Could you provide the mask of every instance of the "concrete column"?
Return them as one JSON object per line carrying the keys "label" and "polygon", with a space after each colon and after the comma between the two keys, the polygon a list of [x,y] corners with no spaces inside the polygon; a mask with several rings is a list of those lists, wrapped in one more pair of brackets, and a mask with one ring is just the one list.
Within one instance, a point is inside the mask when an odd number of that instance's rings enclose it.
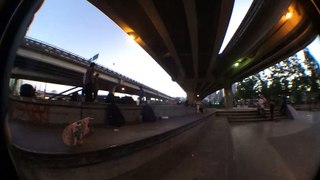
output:
{"label": "concrete column", "polygon": [[110,89],[108,91],[112,93],[114,96],[116,88],[118,85],[116,85],[114,86]]}
{"label": "concrete column", "polygon": [[196,101],[196,96],[194,92],[187,92],[187,99],[189,103],[190,104],[194,103],[195,99]]}
{"label": "concrete column", "polygon": [[230,109],[233,107],[233,99],[232,88],[232,84],[227,84],[229,85],[225,85],[224,90],[224,100],[225,108]]}
{"label": "concrete column", "polygon": [[15,79],[13,86],[13,93],[12,91],[13,95],[17,95],[18,96],[20,91],[20,87],[22,84],[22,80],[20,79]]}

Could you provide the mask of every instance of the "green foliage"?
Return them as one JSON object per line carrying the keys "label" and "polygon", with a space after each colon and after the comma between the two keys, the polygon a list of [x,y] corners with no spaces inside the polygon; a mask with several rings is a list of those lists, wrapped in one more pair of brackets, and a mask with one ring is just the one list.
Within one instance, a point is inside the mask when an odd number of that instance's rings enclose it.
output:
{"label": "green foliage", "polygon": [[319,64],[317,62],[307,49],[304,50],[305,62],[307,66],[307,70],[308,70],[310,74],[307,77],[308,84],[310,85],[310,92],[314,93],[319,91],[319,80],[320,76],[319,71],[320,73]]}
{"label": "green foliage", "polygon": [[271,97],[289,96],[296,102],[300,103],[306,98],[302,96],[306,94],[309,98],[307,99],[319,97],[320,91],[320,68],[318,63],[310,53],[307,48],[306,50],[305,48],[304,53],[305,60],[300,59],[295,55],[272,66],[267,69],[245,79],[238,83],[237,91],[235,95],[236,100],[241,98],[248,99],[256,98],[258,94],[262,94],[268,99]]}
{"label": "green foliage", "polygon": [[242,98],[247,99],[252,99],[257,97],[258,95],[258,90],[256,85],[258,81],[258,80],[255,76],[251,76],[249,77],[244,79],[242,82],[238,83],[236,95],[235,93],[235,99],[237,99],[238,100]]}

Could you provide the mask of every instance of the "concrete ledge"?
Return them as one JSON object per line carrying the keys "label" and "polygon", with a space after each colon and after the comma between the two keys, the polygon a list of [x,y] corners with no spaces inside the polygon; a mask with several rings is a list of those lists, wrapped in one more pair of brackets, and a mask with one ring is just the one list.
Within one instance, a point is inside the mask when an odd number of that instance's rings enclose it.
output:
{"label": "concrete ledge", "polygon": [[[9,115],[10,119],[18,120],[37,123],[62,124],[69,124],[85,117],[91,116],[90,117],[94,118],[93,124],[104,124],[107,117],[107,108],[108,104],[104,103],[92,103],[78,102],[56,101],[38,99],[21,97],[10,97],[9,110]],[[157,117],[166,116],[170,118],[194,114],[195,112],[194,108],[189,107],[185,107],[181,105],[151,105]],[[142,106],[130,105],[117,104],[125,119],[128,124],[140,123],[140,115]]]}
{"label": "concrete ledge", "polygon": [[297,111],[292,105],[288,104],[287,105],[287,115],[290,119],[297,120],[299,117],[299,113]]}

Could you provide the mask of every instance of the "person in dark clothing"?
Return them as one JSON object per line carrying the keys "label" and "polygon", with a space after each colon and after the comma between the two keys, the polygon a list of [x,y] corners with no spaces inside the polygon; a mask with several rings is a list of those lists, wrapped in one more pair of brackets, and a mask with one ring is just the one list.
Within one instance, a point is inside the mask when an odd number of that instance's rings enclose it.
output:
{"label": "person in dark clothing", "polygon": [[84,86],[85,98],[86,102],[92,102],[93,100],[93,89],[94,69],[96,65],[94,64],[96,63],[91,63],[89,68],[87,70],[85,74],[84,75],[83,82]]}
{"label": "person in dark clothing", "polygon": [[125,119],[120,110],[114,103],[112,103],[108,105],[107,112],[106,124],[112,126],[114,126],[119,127],[124,125],[125,123]]}
{"label": "person in dark clothing", "polygon": [[79,96],[78,92],[73,92],[71,95],[71,99],[69,100],[74,101],[79,101]]}
{"label": "person in dark clothing", "polygon": [[141,112],[142,120],[144,122],[153,122],[157,120],[157,119],[153,110],[151,106],[147,104],[145,105],[144,105]]}
{"label": "person in dark clothing", "polygon": [[286,115],[287,107],[287,99],[284,95],[283,97],[283,101],[280,109],[280,113],[283,115]]}
{"label": "person in dark clothing", "polygon": [[188,107],[189,105],[189,101],[187,99],[184,103],[185,107]]}
{"label": "person in dark clothing", "polygon": [[273,99],[274,98],[270,98],[269,104],[270,110],[270,111],[271,120],[274,120],[274,111],[275,103]]}
{"label": "person in dark clothing", "polygon": [[35,94],[35,90],[32,85],[28,84],[24,84],[20,86],[20,96],[25,97],[33,97],[37,96]]}
{"label": "person in dark clothing", "polygon": [[97,97],[99,89],[99,73],[97,73],[94,75],[93,82],[93,100],[96,101],[97,99]]}
{"label": "person in dark clothing", "polygon": [[109,93],[106,98],[106,103],[115,103],[115,97],[112,92],[109,92]]}
{"label": "person in dark clothing", "polygon": [[145,96],[144,91],[142,86],[139,86],[140,91],[139,92],[139,103],[142,104],[144,96]]}

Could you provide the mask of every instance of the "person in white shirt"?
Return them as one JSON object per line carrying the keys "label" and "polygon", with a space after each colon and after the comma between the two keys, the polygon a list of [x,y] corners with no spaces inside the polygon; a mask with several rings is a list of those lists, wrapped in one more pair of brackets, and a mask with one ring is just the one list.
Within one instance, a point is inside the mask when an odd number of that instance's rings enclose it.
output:
{"label": "person in white shirt", "polygon": [[260,95],[258,102],[258,114],[265,118],[265,104],[266,100],[263,95]]}

